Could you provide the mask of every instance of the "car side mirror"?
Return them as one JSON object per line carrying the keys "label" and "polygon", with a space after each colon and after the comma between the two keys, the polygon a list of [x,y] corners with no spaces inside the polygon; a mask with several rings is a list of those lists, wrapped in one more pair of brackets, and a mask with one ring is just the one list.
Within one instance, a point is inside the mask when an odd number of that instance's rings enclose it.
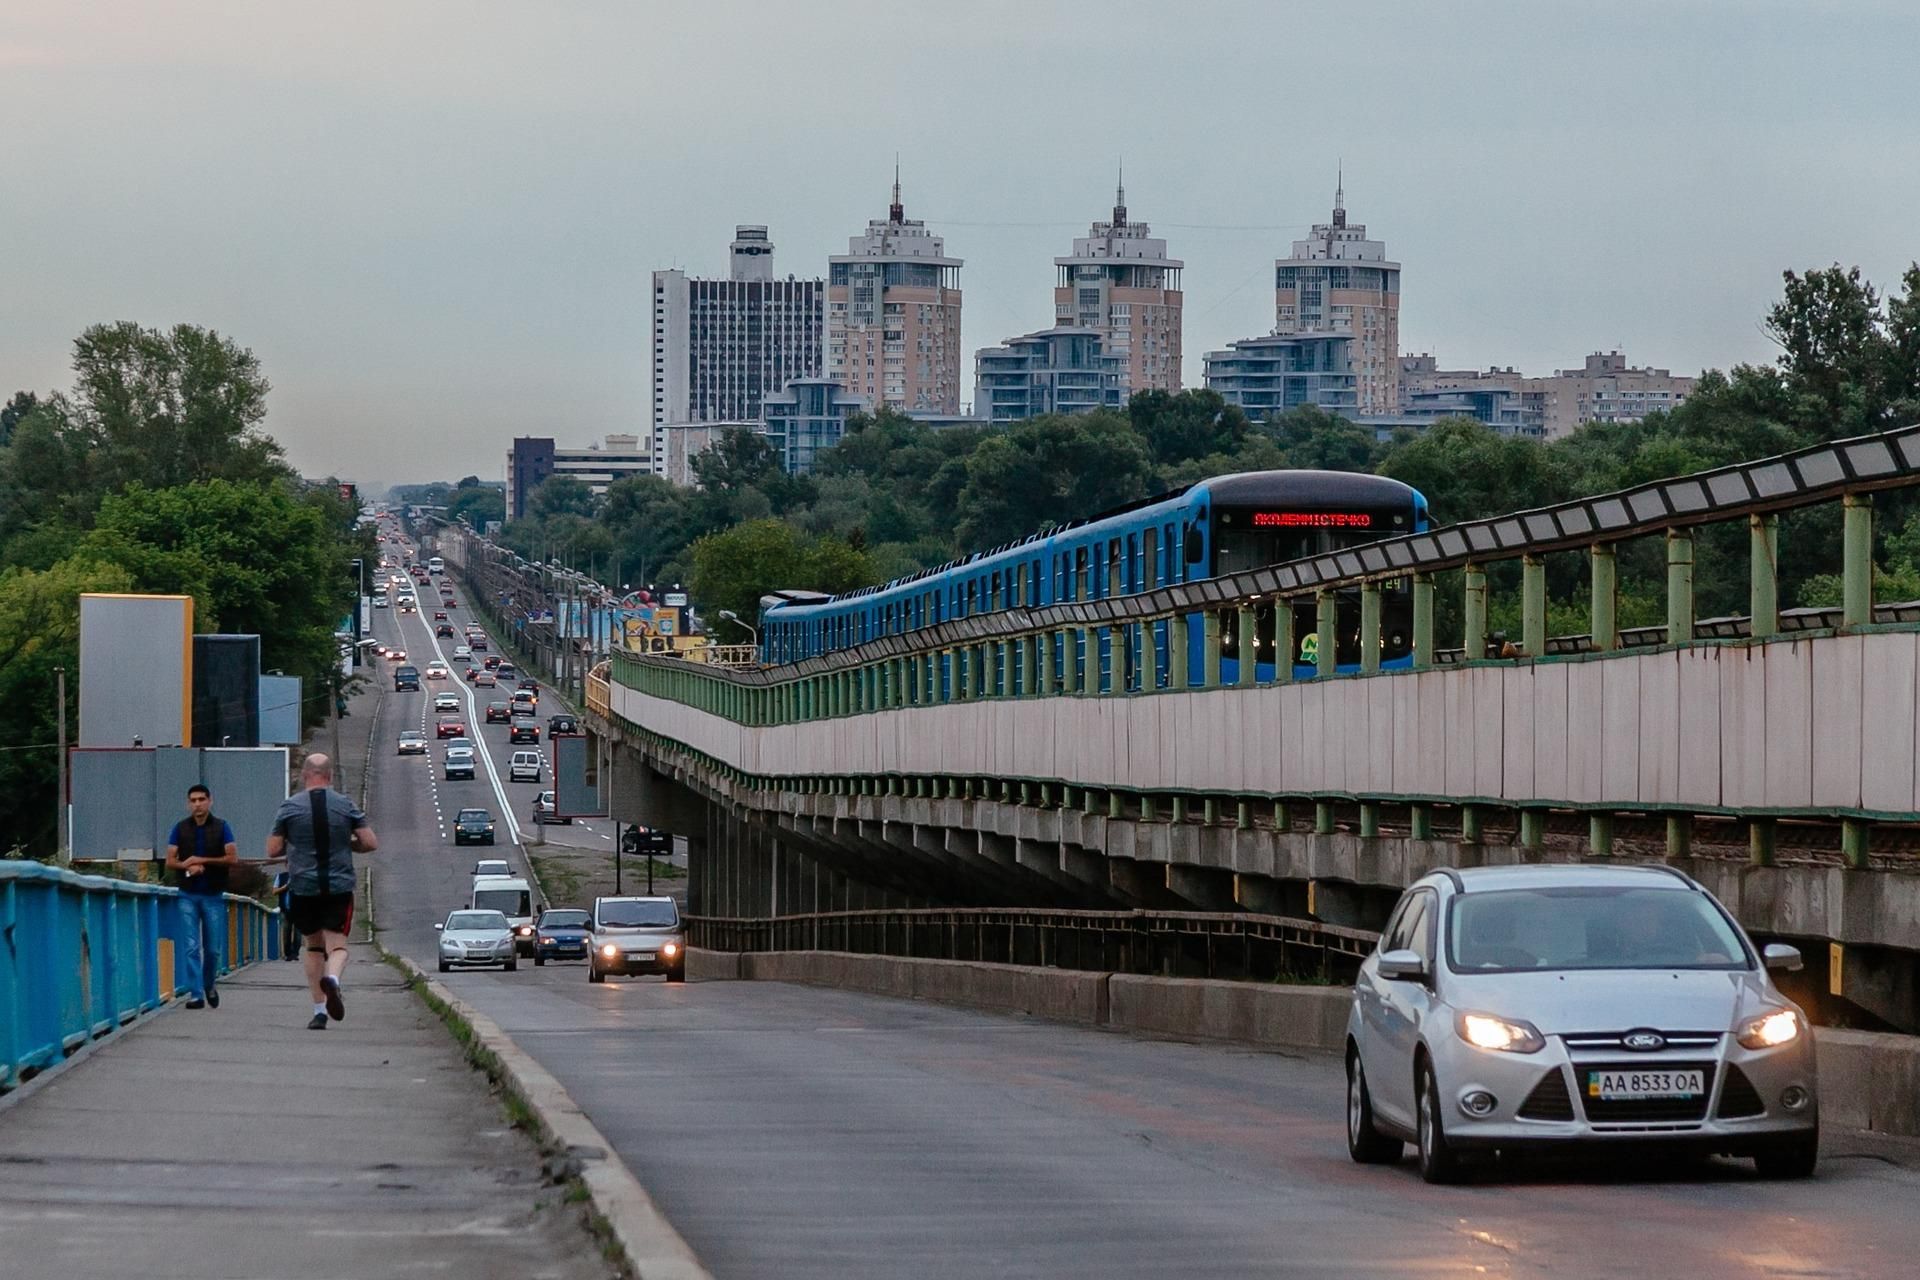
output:
{"label": "car side mirror", "polygon": [[1397,949],[1383,953],[1379,958],[1378,971],[1381,977],[1388,980],[1421,981],[1428,976],[1427,966],[1423,957],[1416,951],[1409,949]]}
{"label": "car side mirror", "polygon": [[432,926],[435,931],[441,931],[444,929],[444,925],[440,923],[436,923]]}
{"label": "car side mirror", "polygon": [[1796,972],[1803,968],[1803,958],[1798,948],[1791,945],[1775,943],[1764,946],[1762,954],[1764,966],[1769,970]]}

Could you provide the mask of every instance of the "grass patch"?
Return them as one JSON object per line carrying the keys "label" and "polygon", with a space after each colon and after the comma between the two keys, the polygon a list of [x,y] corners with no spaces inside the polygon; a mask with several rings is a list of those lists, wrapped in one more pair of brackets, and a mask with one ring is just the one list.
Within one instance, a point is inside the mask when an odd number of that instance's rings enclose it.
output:
{"label": "grass patch", "polygon": [[529,859],[550,901],[573,901],[578,899],[586,872],[554,856],[543,856],[529,853]]}

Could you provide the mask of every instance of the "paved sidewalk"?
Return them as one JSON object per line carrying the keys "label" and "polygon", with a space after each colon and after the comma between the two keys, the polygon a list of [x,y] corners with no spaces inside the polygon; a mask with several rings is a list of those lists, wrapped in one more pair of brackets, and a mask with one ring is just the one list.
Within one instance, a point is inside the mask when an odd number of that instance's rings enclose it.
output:
{"label": "paved sidewalk", "polygon": [[544,1184],[536,1146],[509,1126],[502,1108],[434,1015],[367,946],[357,946],[346,980],[347,1020],[318,1033],[304,1029],[312,1010],[296,963],[262,961],[223,982],[220,1010],[173,1009],[100,1045],[91,1056],[0,1110],[0,1276],[222,1280],[415,1277],[425,1275],[571,1280],[615,1275],[560,1188]]}

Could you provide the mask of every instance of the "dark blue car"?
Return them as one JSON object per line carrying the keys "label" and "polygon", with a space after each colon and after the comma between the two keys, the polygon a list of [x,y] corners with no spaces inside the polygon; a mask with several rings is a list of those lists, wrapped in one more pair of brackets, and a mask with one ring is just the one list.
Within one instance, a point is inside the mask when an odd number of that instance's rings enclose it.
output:
{"label": "dark blue car", "polygon": [[587,959],[590,945],[590,914],[582,909],[549,909],[540,915],[536,928],[534,959],[536,966],[543,966],[548,959]]}

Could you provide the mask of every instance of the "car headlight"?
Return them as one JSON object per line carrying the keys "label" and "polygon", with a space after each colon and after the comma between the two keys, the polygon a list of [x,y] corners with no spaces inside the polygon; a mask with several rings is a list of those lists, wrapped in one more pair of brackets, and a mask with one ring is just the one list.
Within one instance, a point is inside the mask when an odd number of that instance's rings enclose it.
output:
{"label": "car headlight", "polygon": [[539,940],[540,943],[544,945],[553,945],[555,940],[551,937],[542,936]]}
{"label": "car headlight", "polygon": [[613,944],[607,944],[601,947],[602,954],[607,957],[614,957],[619,954],[619,950],[617,946]]}
{"label": "car headlight", "polygon": [[1736,1033],[1737,1042],[1747,1049],[1760,1049],[1778,1047],[1792,1042],[1800,1036],[1800,1021],[1794,1010],[1783,1008],[1773,1010],[1749,1020],[1740,1026]]}
{"label": "car headlight", "polygon": [[1500,1052],[1533,1053],[1544,1047],[1545,1041],[1540,1032],[1527,1021],[1501,1019],[1492,1015],[1476,1013],[1459,1013],[1456,1020],[1457,1034],[1466,1042],[1480,1049]]}
{"label": "car headlight", "polygon": [[514,929],[517,936],[529,936],[534,932],[530,926],[521,926]]}
{"label": "car headlight", "polygon": [[663,956],[671,957],[677,954],[679,950],[678,944],[672,942],[668,942],[663,945],[661,949]]}

